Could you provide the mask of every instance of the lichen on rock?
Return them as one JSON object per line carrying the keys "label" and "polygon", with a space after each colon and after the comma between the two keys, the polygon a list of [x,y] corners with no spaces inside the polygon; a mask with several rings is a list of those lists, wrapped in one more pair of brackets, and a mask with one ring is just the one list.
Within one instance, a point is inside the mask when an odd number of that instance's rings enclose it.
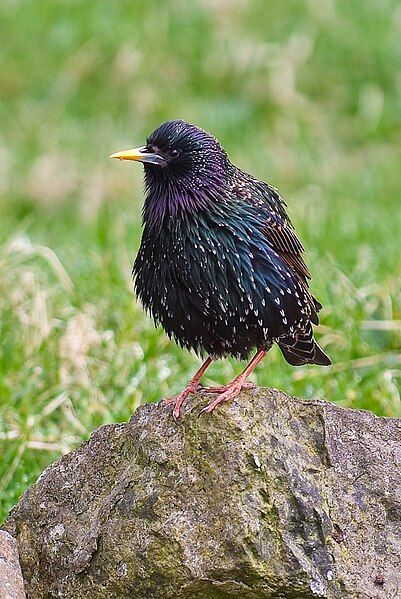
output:
{"label": "lichen on rock", "polygon": [[28,597],[32,599],[62,598],[211,599],[284,599],[401,597],[400,542],[401,503],[396,488],[400,489],[401,421],[381,418],[365,412],[347,410],[325,402],[298,400],[275,390],[255,389],[243,392],[235,402],[220,407],[211,415],[197,416],[208,398],[202,394],[190,397],[178,422],[174,421],[168,408],[152,403],[139,408],[129,423],[100,427],[86,443],[48,468],[35,484],[23,496],[5,526],[17,538]]}

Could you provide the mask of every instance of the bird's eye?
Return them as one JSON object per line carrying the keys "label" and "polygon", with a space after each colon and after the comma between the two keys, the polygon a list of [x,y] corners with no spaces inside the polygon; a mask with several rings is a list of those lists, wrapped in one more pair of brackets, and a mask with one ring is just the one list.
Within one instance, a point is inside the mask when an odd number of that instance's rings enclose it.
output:
{"label": "bird's eye", "polygon": [[177,157],[180,153],[181,152],[177,149],[172,149],[170,152],[170,156],[173,158]]}

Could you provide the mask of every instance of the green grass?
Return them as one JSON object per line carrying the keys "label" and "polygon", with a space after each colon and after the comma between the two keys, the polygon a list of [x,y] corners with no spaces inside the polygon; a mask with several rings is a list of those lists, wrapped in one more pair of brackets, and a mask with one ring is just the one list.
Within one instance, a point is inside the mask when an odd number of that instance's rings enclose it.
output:
{"label": "green grass", "polygon": [[[332,368],[291,368],[274,349],[253,377],[260,385],[273,386],[304,397],[321,397],[349,407],[369,409],[380,415],[401,416],[399,385],[401,374],[401,258],[400,252],[401,128],[401,5],[389,0],[251,2],[215,0],[200,3],[87,0],[65,1],[3,0],[0,10],[0,119],[0,456],[0,520],[47,464],[88,437],[92,430],[103,423],[126,420],[140,403],[157,400],[182,388],[199,360],[174,345],[144,315],[133,295],[129,271],[139,243],[143,177],[139,166],[108,161],[110,152],[142,143],[146,134],[165,119],[183,117],[216,133],[236,164],[275,184],[287,200],[293,221],[308,251],[307,260],[315,277],[311,288],[324,305],[318,338],[333,360]],[[214,364],[205,382],[227,382],[243,365],[230,360]]]}

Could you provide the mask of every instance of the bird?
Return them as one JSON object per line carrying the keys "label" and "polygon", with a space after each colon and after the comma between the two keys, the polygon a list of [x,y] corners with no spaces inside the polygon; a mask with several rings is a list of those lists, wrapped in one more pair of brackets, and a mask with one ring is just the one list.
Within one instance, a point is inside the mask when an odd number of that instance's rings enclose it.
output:
{"label": "bird", "polygon": [[[332,362],[314,339],[312,325],[319,324],[318,313],[322,306],[309,290],[310,272],[303,257],[304,248],[296,233],[286,210],[287,206],[275,187],[256,178],[233,164],[217,139],[200,127],[182,120],[171,120],[162,124],[148,137],[144,146],[114,153],[111,158],[136,161],[143,164],[146,196],[143,207],[143,227],[141,244],[132,269],[135,292],[144,308],[153,318],[156,325],[161,325],[169,338],[174,338],[180,346],[207,358],[183,391],[174,397],[165,399],[164,403],[171,406],[174,418],[179,418],[183,403],[191,394],[201,389],[216,396],[200,413],[211,412],[220,404],[234,399],[244,387],[252,386],[246,379],[276,342],[286,361],[293,366],[312,364],[328,366]],[[244,361],[254,351],[254,355],[242,372],[228,385],[217,387],[202,387],[200,379],[214,360],[231,356]]]}

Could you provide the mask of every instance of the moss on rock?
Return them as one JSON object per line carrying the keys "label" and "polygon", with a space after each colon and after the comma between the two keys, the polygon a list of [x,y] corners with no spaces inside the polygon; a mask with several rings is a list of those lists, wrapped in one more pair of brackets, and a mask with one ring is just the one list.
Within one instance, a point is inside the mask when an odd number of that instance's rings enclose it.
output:
{"label": "moss on rock", "polygon": [[202,393],[190,398],[179,421],[175,423],[168,408],[153,404],[140,407],[128,424],[103,426],[86,443],[48,468],[20,500],[5,527],[17,538],[28,597],[32,599],[62,598],[211,599],[281,599],[394,597],[401,586],[400,562],[401,544],[399,534],[401,503],[395,489],[401,482],[399,469],[401,428],[399,420],[379,418],[364,412],[346,410],[324,402],[298,400],[275,390],[255,389],[242,393],[234,403],[221,406],[211,415],[197,416],[207,399]]}

